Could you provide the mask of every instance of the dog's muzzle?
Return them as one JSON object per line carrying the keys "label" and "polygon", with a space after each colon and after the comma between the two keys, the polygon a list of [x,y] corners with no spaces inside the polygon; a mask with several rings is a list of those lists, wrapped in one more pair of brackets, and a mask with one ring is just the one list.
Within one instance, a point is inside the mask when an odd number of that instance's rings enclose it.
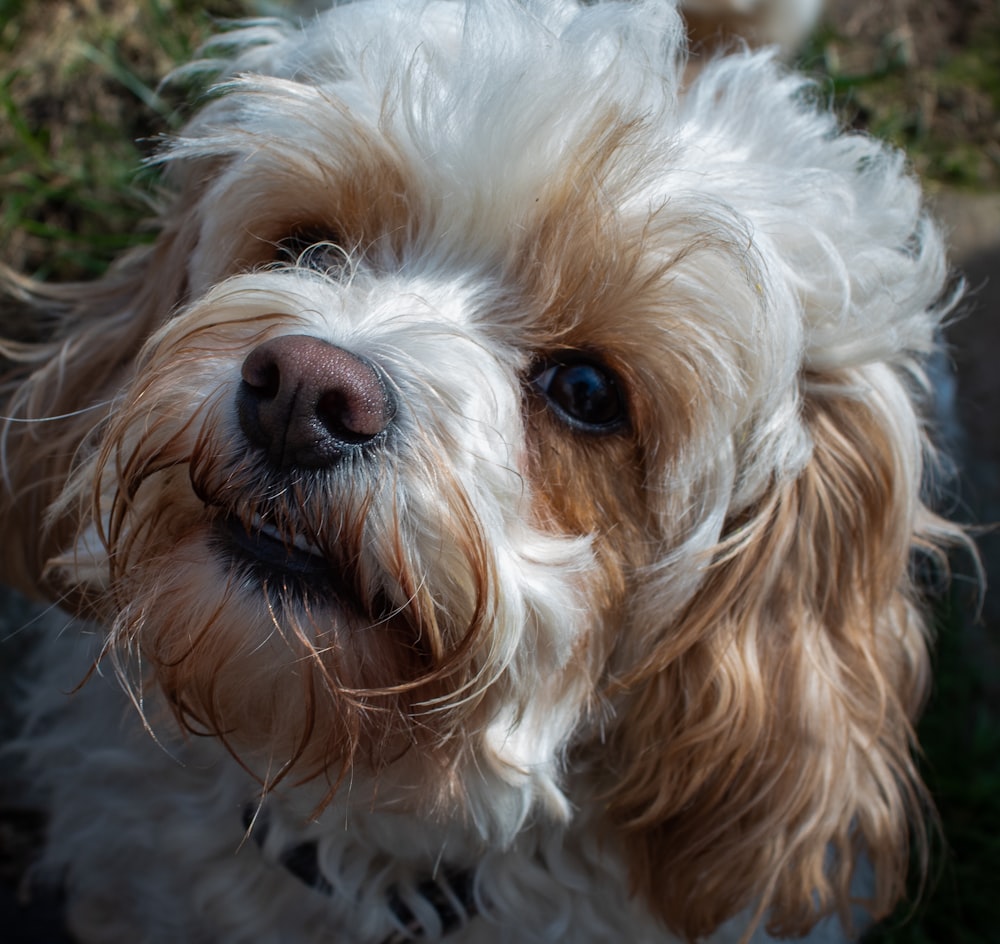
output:
{"label": "dog's muzzle", "polygon": [[351,601],[364,612],[384,612],[387,603],[373,600],[358,588],[344,559],[355,561],[356,550],[342,553],[323,539],[323,511],[315,499],[335,486],[324,473],[342,469],[349,480],[361,473],[360,461],[370,457],[386,439],[397,415],[396,400],[381,369],[371,361],[314,336],[284,335],[263,342],[246,355],[234,401],[239,424],[253,458],[249,467],[256,469],[256,496],[243,508],[219,501],[221,513],[216,520],[216,542],[225,557],[247,568],[265,585],[281,587],[288,593],[308,593],[315,598]]}
{"label": "dog's muzzle", "polygon": [[366,359],[323,340],[305,335],[285,335],[266,341],[250,352],[242,366],[242,381],[237,394],[238,421],[250,444],[264,451],[272,465],[281,470],[331,468],[348,455],[363,453],[384,437],[396,414],[396,403],[379,368]]}

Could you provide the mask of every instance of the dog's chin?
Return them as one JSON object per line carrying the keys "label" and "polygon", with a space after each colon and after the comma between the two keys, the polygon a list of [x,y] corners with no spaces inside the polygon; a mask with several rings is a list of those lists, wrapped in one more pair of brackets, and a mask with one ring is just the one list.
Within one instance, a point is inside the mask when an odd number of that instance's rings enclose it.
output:
{"label": "dog's chin", "polygon": [[374,576],[367,585],[350,558],[339,560],[336,549],[322,548],[305,536],[305,525],[278,524],[215,506],[208,515],[182,503],[172,519],[120,543],[124,555],[114,592],[105,597],[113,625],[109,648],[127,686],[137,692],[154,677],[174,715],[191,731],[218,736],[252,768],[264,751],[263,771],[279,761],[305,777],[349,763],[376,769],[386,762],[380,755],[399,756],[414,738],[413,726],[430,727],[413,719],[414,704],[447,691],[435,674],[435,656],[410,609],[396,604]]}

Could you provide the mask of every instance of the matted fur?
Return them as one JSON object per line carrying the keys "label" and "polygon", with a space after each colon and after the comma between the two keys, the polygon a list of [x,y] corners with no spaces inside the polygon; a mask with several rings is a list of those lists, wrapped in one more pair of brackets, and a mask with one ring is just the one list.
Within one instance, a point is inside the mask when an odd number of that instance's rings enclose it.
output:
{"label": "matted fur", "polygon": [[[910,568],[915,553],[936,555],[961,533],[928,511],[922,496],[933,455],[924,419],[924,364],[947,304],[944,252],[901,157],[864,136],[845,134],[771,54],[742,52],[707,63],[687,88],[681,22],[671,3],[360,2],[338,7],[301,26],[256,20],[225,34],[190,71],[219,71],[221,84],[159,158],[174,194],[153,245],[126,258],[97,283],[58,288],[4,275],[55,326],[47,343],[7,346],[1,518],[10,537],[0,553],[7,580],[80,614],[56,623],[21,752],[52,813],[44,869],[65,876],[72,927],[83,941],[381,942],[404,930],[399,898],[431,941],[442,935],[441,918],[420,890],[445,867],[471,875],[477,910],[449,942],[736,940],[763,925],[776,935],[833,934],[828,914],[848,922],[858,895],[875,918],[898,900],[927,804],[910,753],[928,673],[924,623]],[[317,336],[379,366],[397,412],[376,448],[321,469],[274,466],[247,438],[235,410],[246,355],[277,336]],[[585,357],[613,375],[627,415],[597,431],[566,420],[536,379],[564,357]],[[224,535],[265,530],[329,568],[329,581],[301,585],[276,568],[242,566]],[[277,863],[302,842],[314,843],[329,895],[307,887]],[[874,869],[870,889],[855,876],[861,861]]]}

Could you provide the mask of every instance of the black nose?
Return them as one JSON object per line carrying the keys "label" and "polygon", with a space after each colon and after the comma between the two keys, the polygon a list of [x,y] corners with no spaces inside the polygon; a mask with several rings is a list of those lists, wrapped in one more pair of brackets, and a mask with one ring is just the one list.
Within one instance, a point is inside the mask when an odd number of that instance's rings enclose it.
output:
{"label": "black nose", "polygon": [[286,335],[266,341],[250,352],[242,365],[242,381],[236,398],[240,426],[250,442],[264,451],[277,467],[319,468],[335,464],[347,453],[371,443],[387,429],[395,414],[395,404],[379,370],[370,362],[318,338],[302,335]]}

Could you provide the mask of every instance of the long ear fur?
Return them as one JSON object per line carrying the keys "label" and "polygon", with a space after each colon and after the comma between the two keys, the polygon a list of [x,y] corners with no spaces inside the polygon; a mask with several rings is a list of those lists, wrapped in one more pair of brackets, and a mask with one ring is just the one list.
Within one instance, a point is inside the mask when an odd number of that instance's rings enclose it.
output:
{"label": "long ear fur", "polygon": [[145,337],[183,301],[186,291],[186,257],[193,239],[180,219],[175,226],[166,226],[155,244],[126,255],[98,282],[45,286],[4,268],[0,270],[0,306],[12,300],[29,309],[45,339],[39,342],[0,341],[0,354],[9,361],[0,388],[0,455],[3,477],[0,493],[0,529],[7,536],[0,553],[0,577],[28,594],[45,593],[43,574],[46,562],[73,539],[78,523],[65,515],[53,521],[49,512],[79,451],[86,445],[105,416]]}
{"label": "long ear fur", "polygon": [[914,825],[928,806],[910,755],[913,721],[929,680],[924,631],[909,574],[914,548],[932,551],[959,532],[933,516],[919,501],[923,437],[903,380],[885,364],[805,379],[803,421],[814,444],[812,459],[798,477],[775,485],[755,507],[730,523],[704,586],[629,685],[612,746],[610,809],[622,832],[634,886],[673,929],[694,940],[748,907],[778,935],[804,934],[822,914],[837,911],[846,918],[850,906],[852,873],[860,852],[871,858],[877,879],[869,911],[880,916],[899,898],[905,880]]}

